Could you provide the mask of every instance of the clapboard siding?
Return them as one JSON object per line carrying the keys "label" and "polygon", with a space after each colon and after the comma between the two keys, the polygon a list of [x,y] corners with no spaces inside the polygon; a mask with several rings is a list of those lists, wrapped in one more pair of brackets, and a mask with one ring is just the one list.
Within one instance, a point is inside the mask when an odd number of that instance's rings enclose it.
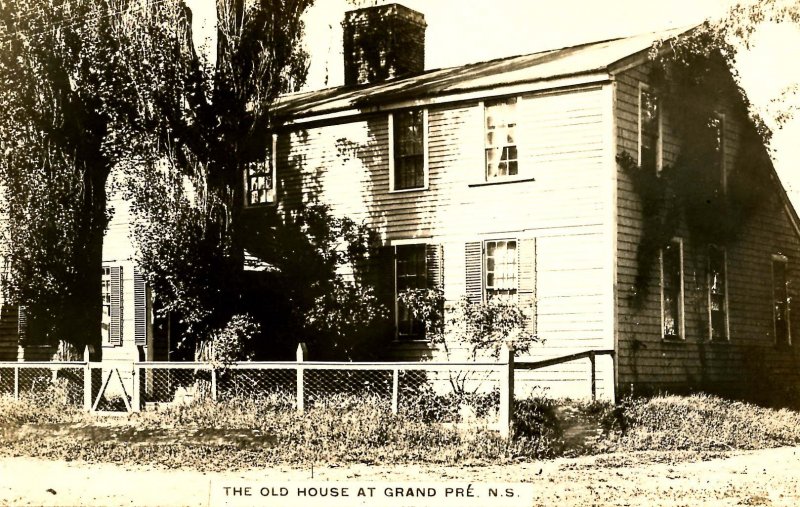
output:
{"label": "clapboard siding", "polygon": [[[416,238],[443,246],[445,296],[452,302],[466,295],[465,243],[492,239],[537,238],[536,278],[537,330],[545,345],[536,344],[530,354],[538,359],[594,348],[611,348],[613,333],[608,315],[612,298],[610,255],[605,254],[612,242],[610,236],[611,202],[608,190],[608,159],[610,155],[605,129],[611,128],[607,102],[609,96],[600,86],[563,92],[520,96],[517,105],[517,137],[520,178],[528,181],[489,185],[484,184],[484,112],[481,102],[431,107],[428,111],[428,135],[429,187],[425,190],[397,193],[389,192],[389,113],[376,114],[308,128],[289,127],[277,134],[277,167],[280,207],[291,208],[316,199],[329,206],[333,214],[366,222],[388,244],[395,240]],[[575,375],[581,378],[583,394],[588,394],[586,365],[565,365],[523,375],[524,382],[552,381],[562,373],[561,381],[572,386]],[[613,395],[613,373],[610,363],[602,373],[606,395]],[[403,346],[404,359],[424,351],[420,347]]]}
{"label": "clapboard siding", "polygon": [[[757,213],[744,223],[738,239],[727,248],[730,341],[709,343],[706,268],[706,244],[693,244],[684,226],[680,231],[684,244],[685,341],[675,343],[661,340],[660,287],[659,264],[657,260],[648,276],[649,295],[640,310],[634,309],[630,301],[637,272],[636,251],[642,233],[641,204],[628,174],[619,167],[617,181],[618,381],[619,392],[640,392],[663,388],[677,390],[703,389],[747,396],[748,391],[768,385],[776,392],[796,384],[800,370],[800,328],[799,317],[791,321],[791,334],[798,337],[798,344],[788,348],[775,346],[773,332],[771,269],[771,254],[781,253],[789,257],[790,296],[797,297],[800,272],[800,244],[779,195],[779,186],[771,184],[772,196],[760,203]],[[648,82],[647,64],[617,74],[615,104],[617,147],[636,157],[638,153],[638,84]],[[730,170],[736,162],[742,119],[735,118],[730,105],[720,104],[718,109],[725,114],[726,167]],[[665,111],[663,130],[663,164],[673,162],[681,150],[669,124],[669,111]],[[770,174],[761,174],[761,178],[770,179]]]}

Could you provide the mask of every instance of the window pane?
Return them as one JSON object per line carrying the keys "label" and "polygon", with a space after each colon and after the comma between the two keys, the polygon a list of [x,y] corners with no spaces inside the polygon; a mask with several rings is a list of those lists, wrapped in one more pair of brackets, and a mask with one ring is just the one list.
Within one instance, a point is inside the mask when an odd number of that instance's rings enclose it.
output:
{"label": "window pane", "polygon": [[423,110],[407,110],[398,112],[393,115],[394,121],[394,188],[399,190],[424,187],[424,165]]}
{"label": "window pane", "polygon": [[788,302],[787,277],[786,268],[786,261],[782,259],[773,259],[773,301],[776,344],[789,344]]}
{"label": "window pane", "polygon": [[663,332],[665,339],[680,339],[680,321],[682,312],[681,303],[681,272],[680,243],[674,242],[662,250],[662,267],[663,283],[662,287],[663,307],[663,319],[664,327]]}
{"label": "window pane", "polygon": [[[411,289],[427,289],[425,246],[424,244],[398,246],[396,250],[396,287],[398,293]],[[397,326],[398,338],[406,340],[424,339],[424,323],[414,317],[411,311],[398,301],[397,306]]]}
{"label": "window pane", "polygon": [[515,129],[516,122],[515,115],[516,98],[492,102],[486,102],[485,107],[485,115],[486,121],[485,134],[486,175],[487,179],[517,174],[517,151]]}
{"label": "window pane", "polygon": [[640,98],[640,126],[641,130],[640,135],[641,142],[640,151],[641,155],[640,164],[643,169],[656,170],[658,156],[659,116],[660,113],[657,100],[654,94],[642,88]]}
{"label": "window pane", "polygon": [[725,251],[719,247],[709,246],[709,255],[708,278],[710,325],[710,335],[711,339],[727,339],[727,320],[726,287]]}
{"label": "window pane", "polygon": [[487,299],[497,295],[516,295],[517,285],[516,246],[516,241],[502,241],[491,241],[486,243],[486,261],[485,265],[486,273],[486,283]]}

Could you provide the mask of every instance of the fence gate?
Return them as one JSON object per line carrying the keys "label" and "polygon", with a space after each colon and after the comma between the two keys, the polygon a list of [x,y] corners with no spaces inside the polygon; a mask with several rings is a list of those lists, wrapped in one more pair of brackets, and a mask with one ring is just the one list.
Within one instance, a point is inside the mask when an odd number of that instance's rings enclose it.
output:
{"label": "fence gate", "polygon": [[131,397],[126,388],[120,369],[116,367],[108,367],[104,368],[98,365],[97,367],[90,367],[91,379],[91,411],[95,412],[114,413],[127,413],[132,411],[131,401]]}

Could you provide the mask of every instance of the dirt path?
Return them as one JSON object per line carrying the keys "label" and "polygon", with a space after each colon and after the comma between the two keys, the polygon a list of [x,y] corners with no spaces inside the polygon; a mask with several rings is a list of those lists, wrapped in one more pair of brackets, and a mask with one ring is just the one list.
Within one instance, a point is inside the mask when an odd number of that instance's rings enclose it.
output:
{"label": "dirt path", "polygon": [[[800,448],[782,448],[714,457],[688,453],[629,453],[544,461],[518,465],[464,468],[457,467],[409,466],[388,467],[363,465],[315,468],[312,475],[311,469],[278,468],[221,473],[208,473],[186,470],[153,470],[105,464],[54,462],[30,458],[0,458],[0,505],[176,505],[199,506],[224,504],[220,490],[226,484],[233,485],[321,481],[348,482],[379,482],[378,486],[391,482],[441,483],[453,481],[461,483],[531,483],[534,496],[524,505],[618,505],[622,506],[737,505],[800,505]],[[252,505],[290,505],[276,500],[253,499]],[[409,505],[429,505],[421,500]]]}

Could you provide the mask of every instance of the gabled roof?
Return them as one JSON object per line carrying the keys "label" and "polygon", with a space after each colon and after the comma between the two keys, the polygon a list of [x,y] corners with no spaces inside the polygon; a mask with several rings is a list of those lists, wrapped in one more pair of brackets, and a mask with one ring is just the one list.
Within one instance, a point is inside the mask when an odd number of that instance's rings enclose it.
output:
{"label": "gabled roof", "polygon": [[427,71],[418,75],[361,86],[345,86],[283,96],[278,102],[274,111],[278,116],[296,118],[320,115],[377,105],[495,88],[510,85],[551,81],[561,78],[606,72],[618,62],[649,49],[655,41],[668,39],[687,31],[687,27],[608,40],[454,67]]}

